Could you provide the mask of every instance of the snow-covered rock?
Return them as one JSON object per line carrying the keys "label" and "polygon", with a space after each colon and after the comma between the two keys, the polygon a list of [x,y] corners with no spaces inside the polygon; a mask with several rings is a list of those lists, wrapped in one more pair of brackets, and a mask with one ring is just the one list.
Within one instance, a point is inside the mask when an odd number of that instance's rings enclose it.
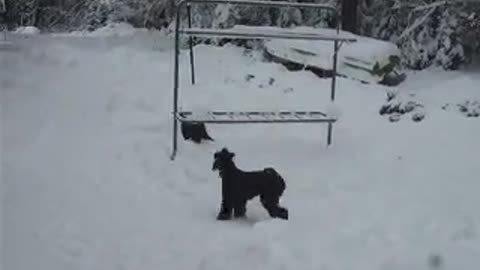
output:
{"label": "snow-covered rock", "polygon": [[414,94],[406,95],[405,94],[401,95],[397,93],[389,92],[387,94],[387,102],[380,107],[379,114],[384,115],[388,117],[389,121],[393,122],[397,122],[401,119],[403,115],[411,115],[411,119],[415,122],[422,121],[426,115],[424,109],[424,105],[417,101]]}
{"label": "snow-covered rock", "polygon": [[15,34],[30,35],[36,35],[40,33],[40,31],[37,27],[31,26],[22,26],[17,28],[13,31]]}

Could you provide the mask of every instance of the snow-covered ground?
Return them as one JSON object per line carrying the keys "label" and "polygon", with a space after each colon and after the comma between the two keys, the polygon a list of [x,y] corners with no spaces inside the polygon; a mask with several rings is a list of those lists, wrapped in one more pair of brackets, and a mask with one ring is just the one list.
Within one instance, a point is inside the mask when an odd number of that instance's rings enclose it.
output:
{"label": "snow-covered ground", "polygon": [[[65,269],[200,269],[405,270],[430,269],[438,264],[444,269],[467,270],[479,268],[480,253],[479,228],[480,221],[478,169],[480,118],[467,118],[453,105],[468,100],[480,100],[480,74],[430,70],[410,75],[396,91],[423,104],[426,118],[416,123],[406,116],[393,124],[377,113],[386,100],[387,88],[339,78],[336,106],[341,113],[334,130],[333,146],[325,146],[326,125],[245,125],[207,126],[215,142],[197,145],[181,140],[177,159],[170,162],[173,59],[171,37],[134,31],[127,37],[29,35],[12,37],[20,49],[0,52],[0,92],[2,147],[2,174],[4,197],[4,267],[9,270],[42,269],[56,270]],[[321,109],[329,107],[329,80],[322,80],[308,72],[290,72],[280,65],[261,61],[260,55],[229,46],[221,47],[197,46],[196,55],[198,86],[189,87],[188,54],[182,53],[181,101],[184,109]],[[235,152],[237,165],[246,170],[274,166],[287,180],[287,191],[281,202],[290,210],[290,221],[271,220],[256,199],[249,204],[247,221],[215,221],[220,199],[220,179],[211,169],[213,152],[225,146]],[[452,103],[450,109],[441,109],[447,103]],[[256,77],[247,81],[248,73]]]}

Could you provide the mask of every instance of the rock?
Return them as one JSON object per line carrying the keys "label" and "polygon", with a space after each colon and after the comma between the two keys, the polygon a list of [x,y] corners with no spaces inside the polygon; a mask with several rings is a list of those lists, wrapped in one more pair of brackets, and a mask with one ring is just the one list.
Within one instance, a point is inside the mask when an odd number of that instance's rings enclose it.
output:
{"label": "rock", "polygon": [[[379,115],[389,115],[389,122],[396,122],[400,120],[401,115],[412,113],[412,121],[418,122],[424,119],[425,114],[416,110],[421,107],[422,109],[423,105],[413,100],[409,99],[410,100],[405,100],[399,97],[397,93],[393,92],[387,92],[387,103],[382,106],[379,111]],[[409,94],[410,98],[416,96],[413,94]]]}
{"label": "rock", "polygon": [[398,122],[401,118],[401,114],[395,113],[397,114],[393,114],[389,116],[389,121],[392,122]]}
{"label": "rock", "polygon": [[467,117],[479,117],[479,113],[476,111],[471,111],[473,112],[468,112],[467,115]]}
{"label": "rock", "polygon": [[291,87],[289,87],[285,89],[282,91],[285,93],[293,92],[295,90]]}
{"label": "rock", "polygon": [[459,111],[463,113],[466,113],[468,110],[469,109],[465,106],[460,104],[458,105],[459,107]]}
{"label": "rock", "polygon": [[387,105],[383,105],[380,109],[379,114],[380,112],[380,116],[381,115],[387,114],[388,108],[389,110],[389,106]]}
{"label": "rock", "polygon": [[396,93],[394,92],[387,92],[387,100],[388,102],[392,100],[396,97]]}
{"label": "rock", "polygon": [[247,74],[245,77],[245,79],[247,82],[253,79],[254,77],[255,79],[255,76],[251,74]]}
{"label": "rock", "polygon": [[415,108],[419,106],[418,104],[412,101],[408,101],[406,105],[405,104],[404,109],[405,113],[407,113],[411,112],[416,109]]}
{"label": "rock", "polygon": [[419,122],[421,121],[425,118],[425,114],[420,112],[416,112],[418,113],[414,113],[412,116],[412,120],[415,122]]}
{"label": "rock", "polygon": [[477,101],[472,101],[468,100],[461,104],[457,104],[459,111],[467,117],[479,117],[480,115],[480,103]]}
{"label": "rock", "polygon": [[270,86],[274,84],[275,80],[275,79],[271,77],[269,80],[269,84]]}

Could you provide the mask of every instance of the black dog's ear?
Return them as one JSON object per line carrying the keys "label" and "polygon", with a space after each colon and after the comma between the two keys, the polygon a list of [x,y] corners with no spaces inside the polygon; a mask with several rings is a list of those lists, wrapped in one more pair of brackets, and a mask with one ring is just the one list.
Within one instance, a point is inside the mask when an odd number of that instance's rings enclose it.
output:
{"label": "black dog's ear", "polygon": [[235,153],[229,153],[229,157],[230,159],[234,157],[235,155]]}

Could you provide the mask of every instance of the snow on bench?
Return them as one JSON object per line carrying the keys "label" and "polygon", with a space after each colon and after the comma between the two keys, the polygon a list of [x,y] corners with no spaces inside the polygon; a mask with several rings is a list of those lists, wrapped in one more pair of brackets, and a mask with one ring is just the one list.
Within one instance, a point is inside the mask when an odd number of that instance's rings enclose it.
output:
{"label": "snow on bench", "polygon": [[283,111],[273,112],[248,111],[244,112],[222,111],[211,111],[202,113],[185,111],[183,112],[178,112],[176,117],[179,121],[186,122],[221,123],[323,123],[332,123],[337,121],[335,117],[330,117],[325,113],[318,111]]}
{"label": "snow on bench", "polygon": [[310,29],[303,27],[299,27],[287,29],[278,27],[258,26],[254,26],[236,25],[235,27],[226,29],[216,29],[194,28],[187,28],[179,30],[180,33],[195,36],[213,36],[249,39],[253,38],[268,39],[291,39],[314,40],[350,42],[355,42],[356,38],[350,35],[346,35],[341,33],[331,32],[311,31]]}

